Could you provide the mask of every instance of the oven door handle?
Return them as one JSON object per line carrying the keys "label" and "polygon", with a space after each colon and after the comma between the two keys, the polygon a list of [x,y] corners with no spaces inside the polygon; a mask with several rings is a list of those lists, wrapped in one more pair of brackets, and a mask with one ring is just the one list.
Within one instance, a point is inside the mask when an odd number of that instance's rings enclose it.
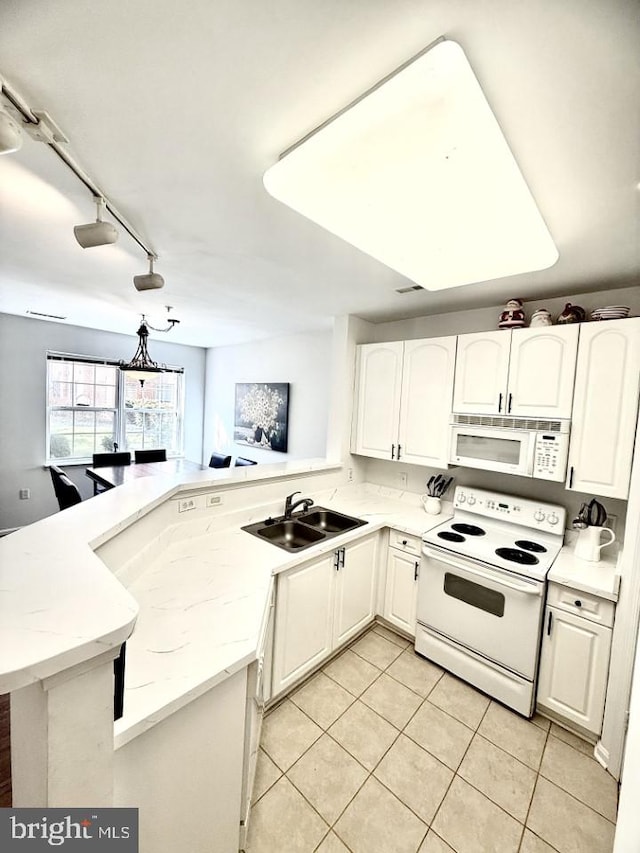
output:
{"label": "oven door handle", "polygon": [[423,547],[423,554],[434,559],[478,577],[495,583],[521,593],[541,597],[543,593],[543,585],[521,584],[507,579],[501,574],[499,577],[482,571],[475,566],[472,566],[460,560],[453,559],[448,555],[444,555],[439,552],[429,550],[427,547]]}

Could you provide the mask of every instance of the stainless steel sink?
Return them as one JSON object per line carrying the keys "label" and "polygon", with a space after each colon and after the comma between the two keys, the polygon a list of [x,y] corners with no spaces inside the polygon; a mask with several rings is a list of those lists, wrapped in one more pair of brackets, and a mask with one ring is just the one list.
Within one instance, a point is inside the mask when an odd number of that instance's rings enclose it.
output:
{"label": "stainless steel sink", "polygon": [[338,513],[334,511],[322,508],[316,508],[301,516],[300,519],[305,524],[329,533],[335,533],[344,532],[353,529],[366,523],[364,521]]}
{"label": "stainless steel sink", "polygon": [[299,551],[342,533],[366,524],[367,522],[357,518],[348,516],[322,507],[314,507],[303,513],[296,514],[291,518],[281,517],[267,520],[242,527],[243,530],[288,551]]}
{"label": "stainless steel sink", "polygon": [[261,526],[254,532],[259,536],[287,550],[297,550],[317,543],[325,538],[323,533],[313,528],[294,520],[286,520],[267,525]]}

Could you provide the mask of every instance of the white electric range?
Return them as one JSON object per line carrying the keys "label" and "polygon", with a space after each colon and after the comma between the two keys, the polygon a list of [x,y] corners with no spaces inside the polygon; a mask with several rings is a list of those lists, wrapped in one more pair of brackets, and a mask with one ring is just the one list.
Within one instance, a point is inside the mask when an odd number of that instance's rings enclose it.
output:
{"label": "white electric range", "polygon": [[454,517],[424,534],[418,594],[416,650],[525,716],[531,716],[534,711],[538,661],[546,590],[546,576],[563,544],[566,515],[564,507],[458,485],[454,495]]}

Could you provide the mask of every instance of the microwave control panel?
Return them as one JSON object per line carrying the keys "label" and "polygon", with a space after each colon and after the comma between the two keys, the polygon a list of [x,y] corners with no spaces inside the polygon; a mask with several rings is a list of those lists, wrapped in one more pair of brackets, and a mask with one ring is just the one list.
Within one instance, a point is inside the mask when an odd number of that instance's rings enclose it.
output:
{"label": "microwave control panel", "polygon": [[565,479],[568,451],[569,437],[567,433],[546,433],[540,432],[536,434],[534,452],[533,477],[561,482]]}

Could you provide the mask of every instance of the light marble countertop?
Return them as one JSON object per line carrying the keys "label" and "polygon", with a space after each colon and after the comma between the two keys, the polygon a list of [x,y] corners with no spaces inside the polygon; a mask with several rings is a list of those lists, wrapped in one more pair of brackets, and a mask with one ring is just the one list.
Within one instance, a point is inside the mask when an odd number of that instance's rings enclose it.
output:
{"label": "light marble countertop", "polygon": [[[440,516],[426,515],[418,496],[368,484],[309,494],[317,504],[367,520],[366,525],[330,538],[295,554],[277,547],[242,530],[240,526],[269,516],[268,508],[255,507],[242,518],[230,517],[228,526],[199,535],[177,536],[152,565],[129,584],[129,591],[141,608],[136,629],[127,644],[124,715],[115,725],[115,745],[119,747],[173,713],[255,659],[268,608],[274,575],[330,552],[362,536],[389,526],[419,536],[451,515],[451,505],[446,502]],[[173,533],[181,534],[179,524]]]}
{"label": "light marble countertop", "polygon": [[203,490],[247,482],[256,483],[312,471],[340,470],[340,465],[317,459],[231,469],[209,469],[189,474],[146,477],[107,492],[21,529],[0,539],[0,693],[10,692],[33,683],[120,646],[132,632],[139,608],[136,600],[96,555],[94,550],[178,493]]}
{"label": "light marble countertop", "polygon": [[621,552],[616,543],[602,552],[602,559],[598,562],[590,562],[576,557],[574,553],[575,540],[577,536],[576,531],[565,531],[565,544],[556,558],[548,575],[548,581],[568,586],[580,591],[590,593],[611,601],[617,602],[620,584],[620,572],[619,565]]}

